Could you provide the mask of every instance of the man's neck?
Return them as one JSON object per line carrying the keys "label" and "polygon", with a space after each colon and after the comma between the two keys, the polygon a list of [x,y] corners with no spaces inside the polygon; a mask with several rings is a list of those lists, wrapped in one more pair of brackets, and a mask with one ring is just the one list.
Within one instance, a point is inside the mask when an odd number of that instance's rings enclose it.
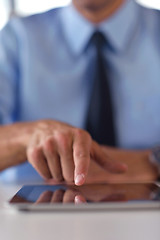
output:
{"label": "man's neck", "polygon": [[93,6],[84,6],[81,4],[77,4],[79,3],[75,0],[72,1],[73,4],[76,8],[81,14],[82,15],[91,22],[96,23],[94,24],[99,23],[108,18],[117,11],[120,7],[126,0],[108,0],[108,2],[104,2],[104,3],[100,5],[95,7]]}

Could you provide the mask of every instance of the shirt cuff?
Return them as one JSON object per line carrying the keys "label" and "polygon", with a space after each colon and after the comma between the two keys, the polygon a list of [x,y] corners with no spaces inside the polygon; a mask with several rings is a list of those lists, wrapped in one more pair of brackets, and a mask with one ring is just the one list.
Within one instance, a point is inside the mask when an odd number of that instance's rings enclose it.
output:
{"label": "shirt cuff", "polygon": [[149,158],[151,163],[157,168],[159,176],[158,178],[160,181],[160,146],[155,146],[157,147],[152,148],[152,151]]}

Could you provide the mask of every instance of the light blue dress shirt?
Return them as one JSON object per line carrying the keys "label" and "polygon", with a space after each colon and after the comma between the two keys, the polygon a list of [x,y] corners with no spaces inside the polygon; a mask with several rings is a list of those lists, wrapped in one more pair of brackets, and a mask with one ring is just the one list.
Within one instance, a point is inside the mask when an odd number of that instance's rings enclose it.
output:
{"label": "light blue dress shirt", "polygon": [[[107,71],[110,81],[111,89],[114,101],[114,114],[118,146],[124,148],[148,148],[160,143],[160,12],[153,10],[144,8],[140,6],[132,0],[127,0],[123,6],[114,14],[110,18],[98,25],[92,24],[81,16],[72,5],[62,8],[55,9],[44,13],[22,18],[15,18],[10,21],[0,33],[0,124],[6,124],[18,121],[32,121],[40,119],[54,119],[66,122],[79,127],[83,128],[84,126],[92,82],[88,73],[93,71],[91,63],[94,55],[94,50],[90,45],[87,49],[86,47],[93,32],[98,29],[104,33],[108,42],[104,51],[107,67]],[[17,176],[21,175],[25,176],[36,174],[28,163],[16,168],[16,175],[14,171],[5,171],[5,176]]]}

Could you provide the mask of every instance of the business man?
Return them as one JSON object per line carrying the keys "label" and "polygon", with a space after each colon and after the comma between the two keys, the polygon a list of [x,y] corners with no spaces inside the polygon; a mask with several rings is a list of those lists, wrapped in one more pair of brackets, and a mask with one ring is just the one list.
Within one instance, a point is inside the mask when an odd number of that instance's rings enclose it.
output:
{"label": "business man", "polygon": [[[10,21],[0,34],[0,119],[1,123],[0,132],[0,170],[28,161],[44,179],[65,180],[80,185],[87,181],[106,181],[110,182],[137,181],[151,181],[158,179],[158,162],[156,158],[157,166],[151,162],[150,157],[152,152],[151,148],[160,143],[160,117],[159,110],[160,94],[159,77],[160,73],[159,62],[160,58],[159,49],[159,27],[160,13],[152,10],[148,10],[140,6],[131,0],[73,0],[69,7],[52,10],[48,12],[24,18],[16,18]],[[107,78],[101,85],[101,89],[107,89],[107,93],[99,93],[103,98],[103,102],[98,96],[95,89],[100,89],[95,77],[102,79],[106,74]],[[102,124],[93,125],[92,120],[98,116],[97,108],[100,113]],[[108,104],[109,114],[103,114],[103,110],[107,107],[101,108],[104,102]],[[100,132],[93,132],[101,127]]]}

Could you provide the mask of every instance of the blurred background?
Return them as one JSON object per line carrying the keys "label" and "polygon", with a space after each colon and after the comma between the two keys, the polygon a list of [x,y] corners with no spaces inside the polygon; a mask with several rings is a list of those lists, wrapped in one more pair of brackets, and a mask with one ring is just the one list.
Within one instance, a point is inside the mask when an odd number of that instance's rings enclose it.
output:
{"label": "blurred background", "polygon": [[70,3],[72,1],[70,0],[0,0],[0,29],[4,26],[10,17],[14,15],[18,15],[23,16],[32,14],[45,11],[49,9],[57,7],[64,6]]}
{"label": "blurred background", "polygon": [[[23,16],[32,14],[48,10],[49,9],[62,6],[68,5],[71,1],[72,0],[0,0],[0,29],[3,27],[11,16],[16,15]],[[136,0],[136,1],[145,6],[153,8],[159,8],[160,10],[160,0]]]}

